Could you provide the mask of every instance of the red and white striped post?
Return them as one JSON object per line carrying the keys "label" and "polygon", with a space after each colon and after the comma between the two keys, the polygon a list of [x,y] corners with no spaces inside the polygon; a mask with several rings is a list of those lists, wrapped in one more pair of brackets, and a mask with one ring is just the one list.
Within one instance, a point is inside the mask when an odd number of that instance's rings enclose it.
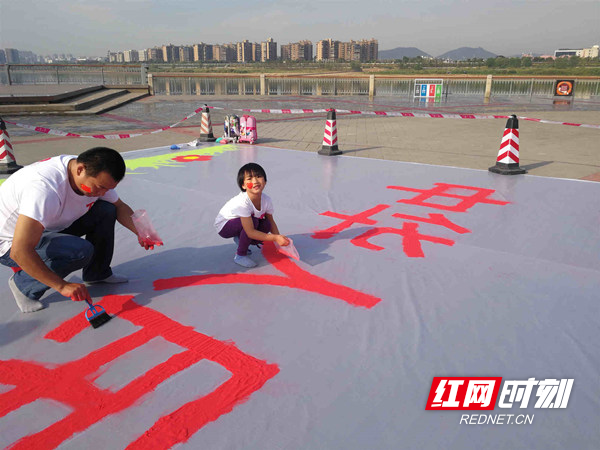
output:
{"label": "red and white striped post", "polygon": [[14,151],[10,142],[10,138],[7,130],[5,122],[0,117],[0,174],[11,174],[23,167],[16,163],[16,159],[14,155]]}
{"label": "red and white striped post", "polygon": [[205,103],[205,108],[202,113],[201,118],[201,122],[200,135],[197,141],[204,142],[212,142],[217,141],[213,134],[212,125],[210,116],[210,112],[208,107]]}
{"label": "red and white striped post", "polygon": [[335,109],[329,109],[325,126],[323,141],[321,150],[318,151],[318,154],[327,156],[340,155],[343,153],[338,149],[337,141],[338,139],[337,133],[336,114]]}
{"label": "red and white striped post", "polygon": [[518,120],[515,114],[508,119],[501,143],[495,166],[488,168],[491,172],[504,175],[509,175],[524,174],[528,172],[524,169],[520,168],[519,163],[519,141]]}

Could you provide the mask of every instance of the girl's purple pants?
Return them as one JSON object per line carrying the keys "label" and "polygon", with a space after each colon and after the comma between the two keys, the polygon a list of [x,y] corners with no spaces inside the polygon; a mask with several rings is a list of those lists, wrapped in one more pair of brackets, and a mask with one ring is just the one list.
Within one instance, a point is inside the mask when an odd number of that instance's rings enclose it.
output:
{"label": "girl's purple pants", "polygon": [[[247,253],[248,249],[251,244],[258,244],[262,242],[254,240],[249,238],[243,228],[240,217],[229,220],[218,234],[224,238],[228,238],[239,237],[239,242],[237,250],[237,254],[244,257]],[[252,218],[255,229],[265,233],[269,233],[271,229],[271,224],[268,219],[259,219],[253,216]]]}

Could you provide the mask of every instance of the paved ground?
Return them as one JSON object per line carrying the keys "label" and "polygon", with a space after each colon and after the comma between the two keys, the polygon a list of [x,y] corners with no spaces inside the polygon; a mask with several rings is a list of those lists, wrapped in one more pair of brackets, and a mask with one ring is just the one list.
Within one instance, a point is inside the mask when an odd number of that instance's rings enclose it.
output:
{"label": "paved ground", "polygon": [[[577,99],[572,106],[554,105],[551,99],[494,98],[486,105],[480,97],[458,97],[439,104],[414,103],[411,99],[394,97],[376,97],[372,102],[366,97],[346,97],[174,96],[153,96],[101,115],[79,118],[52,116],[27,116],[3,117],[7,120],[82,134],[101,134],[146,132],[175,123],[205,103],[227,110],[213,110],[211,115],[215,136],[221,136],[224,112],[242,114],[234,108],[330,108],[367,111],[373,110],[418,112],[508,114],[573,123],[600,124],[600,99]],[[339,146],[345,155],[487,170],[495,162],[506,121],[502,119],[478,120],[378,117],[338,115]],[[544,124],[520,120],[520,147],[521,165],[532,175],[600,181],[600,129]],[[46,157],[66,153],[76,154],[101,143],[125,151],[192,141],[198,135],[200,119],[199,114],[172,130],[134,138],[108,141],[51,136],[8,125],[18,163],[27,164]],[[280,115],[256,113],[260,145],[312,152],[320,150],[323,135],[325,114]]]}

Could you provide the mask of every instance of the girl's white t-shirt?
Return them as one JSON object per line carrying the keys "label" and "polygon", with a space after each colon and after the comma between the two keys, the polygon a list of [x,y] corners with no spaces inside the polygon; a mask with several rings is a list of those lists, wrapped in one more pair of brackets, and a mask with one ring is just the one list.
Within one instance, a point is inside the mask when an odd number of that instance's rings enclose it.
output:
{"label": "girl's white t-shirt", "polygon": [[229,200],[221,209],[216,217],[214,225],[217,232],[220,232],[227,222],[232,219],[240,217],[249,217],[264,218],[265,214],[273,214],[273,204],[271,198],[267,195],[263,193],[261,196],[261,209],[257,210],[245,191],[241,193]]}
{"label": "girl's white t-shirt", "polygon": [[76,194],[70,185],[68,175],[68,162],[78,157],[71,155],[61,155],[47,160],[34,163],[23,168],[11,175],[0,187],[0,255],[4,255],[11,247],[18,216],[22,214],[39,222],[43,225],[46,231],[61,231],[67,228],[76,220],[85,214],[99,198],[114,204],[119,198],[115,190],[108,190],[103,197],[90,197]]}

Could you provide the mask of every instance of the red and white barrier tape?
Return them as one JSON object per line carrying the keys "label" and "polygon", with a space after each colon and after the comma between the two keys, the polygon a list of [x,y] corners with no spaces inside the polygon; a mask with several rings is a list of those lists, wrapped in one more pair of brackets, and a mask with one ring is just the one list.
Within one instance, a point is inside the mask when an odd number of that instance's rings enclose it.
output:
{"label": "red and white barrier tape", "polygon": [[146,135],[159,133],[175,127],[185,121],[203,111],[204,107],[202,107],[195,110],[195,111],[179,121],[169,126],[155,130],[136,134],[123,134],[101,135],[84,135],[53,129],[42,127],[38,127],[30,125],[6,121],[4,122],[6,123],[34,131],[47,134],[68,137],[88,138],[103,139],[126,139]]}
{"label": "red and white barrier tape", "polygon": [[[6,123],[41,133],[67,137],[89,138],[102,139],[123,139],[158,133],[173,128],[201,112],[205,107],[203,106],[179,121],[169,126],[155,130],[141,133],[133,134],[91,135],[82,135],[59,130],[6,121]],[[422,113],[374,111],[360,111],[335,109],[335,111],[340,114],[400,117],[430,118],[451,119],[509,119],[509,115],[456,114],[442,113]],[[253,113],[276,114],[294,114],[317,113],[327,113],[329,109],[233,109],[231,110]],[[563,125],[586,128],[600,129],[600,125],[572,123],[525,117],[517,117],[521,120],[547,124]],[[225,108],[211,106],[210,109],[225,110]]]}
{"label": "red and white barrier tape", "polygon": [[[421,113],[374,111],[360,111],[336,109],[336,113],[356,115],[369,115],[399,117],[432,118],[457,119],[508,119],[510,115],[493,115],[471,114],[426,113]],[[328,109],[234,109],[238,111],[257,113],[286,114],[314,113],[319,113],[328,112]],[[600,129],[600,125],[595,125],[564,122],[525,117],[518,117],[518,119],[541,123],[563,125]]]}

